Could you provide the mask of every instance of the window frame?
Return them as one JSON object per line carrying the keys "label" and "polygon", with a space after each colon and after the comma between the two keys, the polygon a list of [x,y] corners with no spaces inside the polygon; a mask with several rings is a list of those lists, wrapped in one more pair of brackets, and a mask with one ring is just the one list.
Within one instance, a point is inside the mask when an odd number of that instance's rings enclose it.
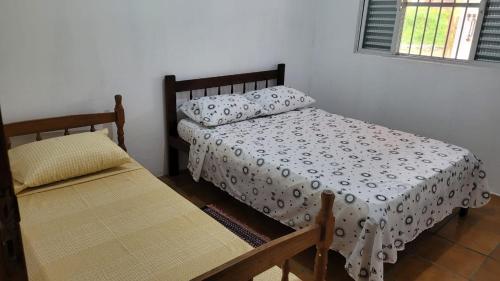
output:
{"label": "window frame", "polygon": [[428,62],[470,66],[485,66],[489,67],[500,68],[500,62],[486,61],[481,61],[475,59],[477,49],[481,30],[484,18],[486,6],[489,0],[482,0],[480,6],[471,49],[469,59],[465,60],[448,58],[435,57],[409,54],[403,54],[399,53],[399,49],[402,33],[403,22],[406,9],[403,0],[397,0],[397,13],[394,28],[394,32],[390,51],[363,48],[363,38],[365,33],[365,29],[368,7],[370,0],[359,0],[359,10],[357,18],[354,53],[365,54],[379,55],[379,56],[414,60]]}

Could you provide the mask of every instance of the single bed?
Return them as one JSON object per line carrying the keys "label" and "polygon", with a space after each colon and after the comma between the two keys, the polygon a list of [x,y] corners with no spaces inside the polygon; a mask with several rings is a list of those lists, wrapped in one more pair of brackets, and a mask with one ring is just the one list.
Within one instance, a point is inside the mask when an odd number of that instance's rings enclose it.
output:
{"label": "single bed", "polygon": [[[383,262],[396,263],[397,253],[426,229],[430,228],[450,214],[457,207],[463,208],[462,215],[469,208],[481,207],[489,201],[490,194],[481,161],[466,149],[428,138],[329,113],[318,108],[305,108],[284,113],[213,127],[204,127],[188,119],[172,121],[177,92],[205,87],[217,87],[230,83],[249,83],[248,77],[255,74],[183,81],[167,86],[176,78],[166,77],[167,125],[171,172],[176,173],[177,149],[186,149],[189,154],[188,167],[195,181],[204,178],[244,203],[277,220],[298,230],[310,224],[312,215],[317,211],[320,191],[330,190],[336,193],[334,212],[336,219],[335,238],[331,248],[345,256],[347,272],[355,279],[383,280]],[[279,85],[283,84],[284,66],[280,65],[274,73]]]}
{"label": "single bed", "polygon": [[[305,277],[319,281],[325,279],[327,252],[333,229],[332,213],[333,193],[323,193],[323,212],[318,213],[317,222],[313,227],[285,236],[254,249],[163,183],[135,161],[95,173],[33,188],[24,188],[20,183],[11,180],[9,164],[5,147],[10,137],[20,135],[35,133],[39,141],[44,131],[64,130],[67,136],[71,129],[90,125],[92,132],[97,124],[116,122],[119,144],[125,151],[124,130],[124,111],[121,105],[121,97],[117,95],[115,112],[109,113],[61,117],[2,125],[0,140],[2,148],[2,188],[3,202],[9,199],[10,212],[4,211],[8,218],[2,217],[2,224],[10,227],[1,229],[2,246],[11,245],[9,250],[1,253],[1,273],[8,280],[37,280],[43,281],[94,280],[249,280],[287,280],[290,268],[289,259],[299,252],[316,245],[317,253],[314,271]],[[299,280],[294,274],[289,275],[290,280]],[[275,264],[282,264],[283,269],[279,269]],[[14,190],[19,191],[15,200]],[[23,238],[19,234],[19,225]]]}

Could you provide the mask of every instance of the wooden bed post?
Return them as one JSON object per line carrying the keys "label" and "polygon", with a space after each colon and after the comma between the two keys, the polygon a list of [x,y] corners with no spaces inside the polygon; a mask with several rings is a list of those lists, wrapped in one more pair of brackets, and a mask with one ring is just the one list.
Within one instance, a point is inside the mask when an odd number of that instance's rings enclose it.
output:
{"label": "wooden bed post", "polygon": [[322,192],[322,204],[314,225],[301,229],[271,241],[242,255],[191,280],[192,281],[220,281],[249,280],[268,269],[276,265],[282,265],[282,281],[287,281],[291,268],[290,259],[299,253],[315,245],[317,250],[313,274],[306,272],[307,280],[322,281],[326,280],[328,257],[328,251],[333,239],[334,218],[333,215],[333,204],[335,197],[332,191],[327,190]]}
{"label": "wooden bed post", "polygon": [[459,213],[459,217],[464,218],[468,215],[469,208],[460,208]]}
{"label": "wooden bed post", "polygon": [[278,64],[278,69],[277,85],[280,86],[284,85],[285,79],[285,64]]}
{"label": "wooden bed post", "polygon": [[22,239],[19,222],[20,222],[20,215],[16,196],[14,191],[7,150],[7,138],[4,131],[4,127],[0,111],[0,191],[0,210],[2,210],[0,217],[0,280],[23,281],[27,281],[28,279],[22,243]]}
{"label": "wooden bed post", "polygon": [[317,217],[316,218],[316,223],[321,226],[321,237],[320,241],[316,246],[316,252],[314,268],[314,280],[322,281],[326,279],[327,268],[328,258],[328,251],[333,241],[333,230],[335,222],[335,219],[333,215],[333,203],[335,198],[334,193],[330,190],[324,190],[321,195],[321,208]]}
{"label": "wooden bed post", "polygon": [[171,145],[171,138],[174,138],[178,136],[177,129],[177,110],[176,105],[177,101],[176,84],[176,75],[169,75],[165,76],[164,85],[166,113],[166,140],[167,154],[168,176],[175,176],[179,174],[179,151]]}
{"label": "wooden bed post", "polygon": [[118,143],[121,148],[126,151],[127,151],[125,144],[124,137],[124,133],[125,115],[124,108],[122,104],[122,96],[120,95],[115,95],[115,107],[114,109],[116,117],[116,121],[115,121],[117,128],[117,133]]}

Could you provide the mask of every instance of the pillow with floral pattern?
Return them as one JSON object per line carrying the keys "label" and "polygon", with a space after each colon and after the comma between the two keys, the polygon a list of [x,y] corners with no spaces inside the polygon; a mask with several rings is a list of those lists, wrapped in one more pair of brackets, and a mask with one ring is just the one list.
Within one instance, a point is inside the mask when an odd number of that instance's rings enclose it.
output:
{"label": "pillow with floral pattern", "polygon": [[195,98],[183,104],[180,108],[181,111],[194,121],[204,126],[216,126],[245,120],[260,116],[262,114],[263,110],[262,106],[254,102],[247,99],[241,94],[226,94],[224,95],[208,96]]}
{"label": "pillow with floral pattern", "polygon": [[267,115],[276,114],[290,111],[296,109],[306,107],[316,102],[312,97],[311,97],[298,90],[291,88],[283,86],[276,86],[251,92],[244,94],[245,97],[251,101],[253,101],[261,105],[264,109],[263,113]]}

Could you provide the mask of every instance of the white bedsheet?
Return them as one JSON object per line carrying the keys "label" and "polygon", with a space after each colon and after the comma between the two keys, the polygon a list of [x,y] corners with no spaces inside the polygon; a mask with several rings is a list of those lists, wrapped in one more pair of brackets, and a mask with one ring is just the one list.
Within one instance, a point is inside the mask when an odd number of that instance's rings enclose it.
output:
{"label": "white bedsheet", "polygon": [[178,126],[179,135],[191,144],[188,167],[196,181],[201,176],[246,204],[279,221],[297,229],[311,224],[320,206],[320,194],[323,189],[333,190],[336,194],[334,213],[336,220],[334,241],[331,248],[346,256],[346,269],[355,280],[383,280],[383,262],[396,263],[397,251],[404,249],[406,243],[450,214],[455,207],[480,207],[488,202],[490,195],[481,161],[466,149],[435,140],[344,117],[313,108],[306,109],[209,128],[202,127],[188,120],[181,121]]}

